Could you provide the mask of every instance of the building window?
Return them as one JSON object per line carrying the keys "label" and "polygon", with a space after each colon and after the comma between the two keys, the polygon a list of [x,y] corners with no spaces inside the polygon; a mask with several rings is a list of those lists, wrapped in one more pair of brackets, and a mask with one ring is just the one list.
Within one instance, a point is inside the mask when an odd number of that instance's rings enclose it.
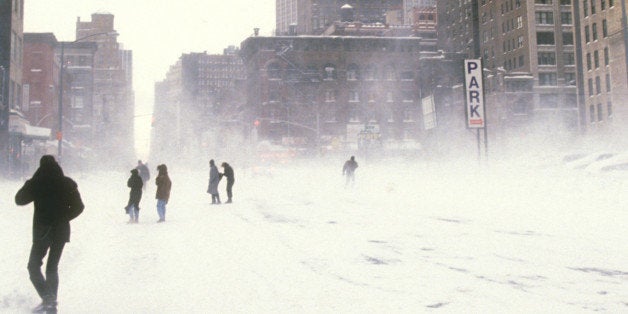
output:
{"label": "building window", "polygon": [[538,55],[538,64],[541,65],[556,65],[556,60],[555,53],[553,52],[539,52]]}
{"label": "building window", "polygon": [[519,48],[523,47],[524,43],[524,37],[522,36],[518,36],[517,41],[517,48]]}
{"label": "building window", "polygon": [[332,64],[328,64],[324,66],[323,70],[323,79],[326,80],[335,80],[336,78],[336,67]]}
{"label": "building window", "polygon": [[608,3],[609,8],[614,6],[614,0],[609,0]]}
{"label": "building window", "polygon": [[540,45],[553,45],[555,44],[554,33],[552,32],[537,32],[537,44]]}
{"label": "building window", "polygon": [[605,66],[608,66],[609,64],[609,52],[608,47],[605,47],[604,50],[604,60]]}
{"label": "building window", "polygon": [[606,88],[606,92],[611,92],[611,79],[610,74],[607,73],[605,77]]}
{"label": "building window", "polygon": [[565,74],[564,72],[565,83],[566,85],[571,86],[575,86],[576,84],[576,77],[575,73],[571,72],[566,72]]}
{"label": "building window", "polygon": [[535,16],[536,24],[541,25],[551,25],[554,23],[553,20],[553,12],[550,12],[540,11],[535,13]]}
{"label": "building window", "polygon": [[608,28],[607,21],[605,18],[602,22],[602,26],[603,36],[604,38],[608,37]]}
{"label": "building window", "polygon": [[395,76],[395,70],[393,66],[388,65],[384,67],[384,75],[383,79],[388,81],[392,81],[396,79]]}
{"label": "building window", "polygon": [[359,102],[359,93],[356,91],[350,91],[349,94],[349,102]]}
{"label": "building window", "polygon": [[564,25],[571,25],[572,23],[572,17],[571,12],[561,12],[561,24]]}
{"label": "building window", "polygon": [[597,50],[595,51],[594,52],[594,64],[596,69],[599,68],[599,54]]}
{"label": "building window", "polygon": [[584,17],[587,17],[588,15],[588,0],[583,0],[583,11]]}
{"label": "building window", "polygon": [[600,8],[602,11],[605,10],[606,6],[606,4],[605,0],[601,0],[600,4],[601,4]]}
{"label": "building window", "polygon": [[601,80],[599,76],[596,76],[595,80],[596,88],[596,93],[597,95],[601,94],[602,90],[601,89]]}
{"label": "building window", "polygon": [[347,80],[349,80],[354,81],[359,79],[359,69],[357,65],[355,64],[351,64],[348,66],[347,73]]}
{"label": "building window", "polygon": [[593,41],[596,41],[598,39],[597,36],[597,25],[598,24],[594,23],[592,25],[592,37]]}
{"label": "building window", "polygon": [[327,90],[325,93],[325,102],[335,102],[336,98],[336,92],[333,90]]}
{"label": "building window", "polygon": [[595,121],[595,107],[594,105],[590,105],[589,110],[590,119],[590,123],[594,123]]}
{"label": "building window", "polygon": [[589,53],[587,53],[586,56],[587,70],[591,70],[592,68],[591,54]]}
{"label": "building window", "polygon": [[539,85],[542,86],[556,86],[557,84],[556,74],[554,73],[539,73]]}
{"label": "building window", "polygon": [[517,28],[519,29],[523,27],[523,20],[522,16],[518,16],[516,20],[517,22]]}
{"label": "building window", "polygon": [[520,56],[519,57],[519,67],[523,67],[525,63],[525,60],[523,55],[522,55]]}
{"label": "building window", "polygon": [[571,52],[565,52],[567,53],[563,53],[563,60],[565,65],[575,65],[575,54]]}
{"label": "building window", "polygon": [[607,116],[609,121],[611,121],[613,117],[613,108],[612,103],[613,102],[609,101],[607,103]]}
{"label": "building window", "polygon": [[601,104],[597,104],[597,117],[599,122],[603,121],[603,115],[602,104],[600,103]]}
{"label": "building window", "polygon": [[593,82],[592,78],[589,78],[588,81],[589,96],[593,96],[594,92],[593,87]]}
{"label": "building window", "polygon": [[371,65],[370,65],[366,67],[365,72],[365,80],[371,80],[369,81],[375,80],[376,76],[376,70],[375,66]]}
{"label": "building window", "polygon": [[588,43],[590,42],[590,30],[588,25],[586,26],[585,27],[585,42]]}
{"label": "building window", "polygon": [[563,33],[562,40],[563,45],[572,45],[574,44],[573,37],[573,33],[565,32],[567,33]]}
{"label": "building window", "polygon": [[596,8],[595,1],[597,0],[591,0],[591,14],[596,14]]}
{"label": "building window", "polygon": [[552,4],[552,0],[535,0],[535,4]]}

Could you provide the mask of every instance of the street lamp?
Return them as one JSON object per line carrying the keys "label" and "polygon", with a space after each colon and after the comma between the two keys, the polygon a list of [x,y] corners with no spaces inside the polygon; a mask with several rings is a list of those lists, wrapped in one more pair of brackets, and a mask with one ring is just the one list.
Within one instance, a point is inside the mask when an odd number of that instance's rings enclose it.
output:
{"label": "street lamp", "polygon": [[[65,42],[61,41],[60,67],[59,72],[59,88],[58,111],[58,130],[56,135],[58,142],[58,159],[61,160],[62,154],[62,145],[63,109],[63,96],[64,92],[63,83],[63,79],[65,67],[64,56],[64,50]],[[116,36],[119,34],[114,31],[112,32],[102,32],[93,34],[79,38],[69,43],[74,43],[90,38],[102,35],[112,36]]]}

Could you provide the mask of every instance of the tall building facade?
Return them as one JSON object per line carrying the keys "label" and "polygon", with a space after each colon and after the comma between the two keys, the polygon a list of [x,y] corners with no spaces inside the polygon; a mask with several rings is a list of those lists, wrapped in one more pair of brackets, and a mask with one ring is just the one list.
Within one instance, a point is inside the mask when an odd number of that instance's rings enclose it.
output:
{"label": "tall building facade", "polygon": [[18,109],[22,102],[22,74],[23,52],[23,32],[24,10],[24,0],[0,1],[0,175],[7,175],[10,170],[11,157],[10,153],[9,122],[11,110]]}
{"label": "tall building facade", "polygon": [[443,23],[439,23],[441,41],[446,49],[466,52],[469,58],[482,58],[486,78],[488,123],[494,128],[506,128],[513,127],[522,134],[528,131],[560,131],[574,132],[579,129],[579,113],[576,83],[576,69],[575,38],[571,0],[501,1],[473,0],[467,4],[457,1],[445,1],[439,4],[439,16],[448,19]]}
{"label": "tall building facade", "polygon": [[628,123],[628,104],[625,100],[628,93],[628,74],[626,66],[627,61],[626,57],[627,41],[625,21],[625,14],[626,1],[600,0],[580,1],[578,9],[575,13],[580,20],[583,64],[582,69],[583,88],[582,99],[584,110],[584,119],[583,124],[587,131],[594,133],[602,133],[618,129],[624,129]]}
{"label": "tall building facade", "polygon": [[235,47],[230,47],[222,54],[192,53],[182,55],[175,65],[171,66],[164,81],[156,83],[153,128],[151,139],[151,158],[158,158],[162,160],[181,160],[186,158],[193,163],[199,160],[205,160],[210,151],[218,151],[227,146],[226,142],[236,143],[241,134],[242,125],[241,109],[244,103],[244,94],[240,88],[246,77],[242,61]]}
{"label": "tall building facade", "polygon": [[403,18],[404,24],[408,25],[412,25],[416,21],[417,21],[416,17],[414,13],[418,10],[432,9],[436,9],[436,0],[403,0]]}
{"label": "tall building facade", "polygon": [[[380,23],[385,24],[391,12],[398,12],[401,17],[403,0],[276,0],[276,35],[320,34],[333,23],[341,19],[341,9],[345,4],[350,6],[355,10],[354,20],[365,23]],[[397,20],[401,24],[402,17],[398,18],[392,18],[392,20]]]}
{"label": "tall building facade", "polygon": [[92,14],[90,21],[82,21],[78,18],[76,24],[76,36],[78,40],[90,36],[89,41],[97,43],[98,48],[94,56],[94,93],[92,113],[93,130],[95,147],[98,154],[103,155],[110,155],[110,151],[117,151],[116,158],[109,158],[103,162],[109,163],[126,164],[135,159],[134,142],[134,101],[132,83],[132,53],[123,50],[117,40],[114,24],[114,15],[105,13]]}

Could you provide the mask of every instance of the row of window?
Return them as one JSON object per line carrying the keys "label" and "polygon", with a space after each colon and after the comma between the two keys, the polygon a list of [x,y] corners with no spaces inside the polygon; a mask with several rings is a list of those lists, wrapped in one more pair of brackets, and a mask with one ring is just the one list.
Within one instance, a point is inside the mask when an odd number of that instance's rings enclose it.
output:
{"label": "row of window", "polygon": [[[556,53],[554,52],[538,52],[537,56],[538,58],[538,65],[556,65]],[[564,65],[575,65],[575,54],[572,52],[564,52],[563,55],[563,59]]]}
{"label": "row of window", "polygon": [[[386,80],[397,80],[398,77],[401,80],[412,80],[416,77],[413,71],[404,71],[397,74],[396,69],[392,66],[384,66],[381,72],[381,77],[378,73],[378,68],[373,65],[369,65],[364,68],[364,71],[361,71],[359,66],[355,64],[351,64],[347,67],[346,74],[346,80],[359,80],[363,78],[366,80],[376,80],[379,78]],[[296,73],[293,71],[286,71],[285,74],[278,62],[273,62],[266,67],[268,79],[281,79],[284,74],[290,76],[295,75],[299,76],[300,75],[308,76],[321,74],[323,80],[337,80],[337,69],[335,65],[331,64],[326,64],[321,71],[315,66],[308,66],[306,73]]]}
{"label": "row of window", "polygon": [[[535,21],[537,25],[554,25],[554,13],[550,11],[536,11],[535,14]],[[571,12],[560,12],[560,17],[561,25],[572,25],[573,21]]]}
{"label": "row of window", "polygon": [[[338,90],[326,90],[324,94],[325,96],[324,101],[328,103],[335,102],[337,101]],[[409,103],[414,102],[415,94],[411,91],[400,91],[402,102]],[[360,98],[361,92],[353,90],[348,92],[348,102],[353,103],[360,102],[361,96]],[[269,94],[269,101],[274,103],[275,102],[280,102],[281,98],[279,92],[275,91],[271,91]],[[389,91],[385,95],[385,101],[390,103],[391,102],[395,102],[395,98],[394,93]],[[375,102],[377,98],[374,92],[369,92],[365,94],[369,102]]]}
{"label": "row of window", "polygon": [[[599,122],[603,121],[603,117],[604,115],[603,110],[603,106],[600,102],[600,104],[594,105],[590,105],[589,108],[590,123],[594,123],[596,122],[596,118],[597,116],[597,121]],[[607,102],[607,117],[609,121],[612,120],[613,114],[613,106],[611,101]],[[597,115],[596,116],[596,111],[597,111]]]}
{"label": "row of window", "polygon": [[[598,95],[600,95],[602,92],[601,80],[600,76],[596,76],[595,79],[595,90],[594,87],[594,82],[592,78],[588,78],[588,84],[589,96]],[[605,84],[606,92],[611,92],[611,79],[610,74],[606,74],[605,77]]]}
{"label": "row of window", "polygon": [[[591,43],[589,42],[598,40],[598,36],[597,23],[592,23],[591,28],[589,28],[589,24],[585,26],[585,39],[586,43]],[[602,34],[603,38],[609,37],[608,36],[608,29],[607,20],[603,18],[602,25]]]}
{"label": "row of window", "polygon": [[[536,35],[537,41],[537,45],[555,45],[555,33],[553,32],[537,32]],[[562,33],[562,44],[565,45],[573,45],[574,43],[573,33],[569,32],[564,32],[566,33]]]}
{"label": "row of window", "polygon": [[[535,4],[542,4],[549,5],[553,4],[553,0],[535,0]],[[571,0],[560,0],[560,5],[571,5]]]}
{"label": "row of window", "polygon": [[[583,9],[584,17],[588,17],[591,13],[591,15],[596,14],[597,9],[597,5],[596,5],[598,0],[589,0],[583,0]],[[607,8],[607,4],[606,0],[599,0],[600,4],[600,8],[602,12],[603,11]],[[614,1],[612,0],[608,0],[608,8],[613,7],[614,5]],[[590,7],[589,5],[590,2]]]}
{"label": "row of window", "polygon": [[[593,60],[591,53],[587,53],[586,56],[587,70],[592,70],[593,66],[597,69],[600,67],[599,53],[598,49],[593,52]],[[605,47],[603,51],[604,63],[605,67],[609,65],[610,59],[608,47]]]}

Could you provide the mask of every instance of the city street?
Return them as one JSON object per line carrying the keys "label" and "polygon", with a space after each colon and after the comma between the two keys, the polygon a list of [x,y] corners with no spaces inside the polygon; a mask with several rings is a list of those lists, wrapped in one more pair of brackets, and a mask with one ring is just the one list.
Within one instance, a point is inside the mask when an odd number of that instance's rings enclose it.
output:
{"label": "city street", "polygon": [[[274,166],[261,174],[235,166],[234,204],[211,205],[207,189],[207,168],[192,172],[169,164],[173,188],[165,223],[157,224],[153,180],[141,201],[140,224],[128,224],[123,208],[128,197],[127,172],[68,174],[77,180],[86,205],[85,213],[72,222],[73,233],[60,264],[59,313],[365,313],[469,312],[478,313],[568,313],[601,311],[615,313],[628,311],[628,273],[625,223],[628,219],[628,174],[614,173],[591,175],[562,167],[558,158],[509,160],[478,169],[477,163],[388,160],[366,161],[357,156],[356,186],[347,188],[341,173],[343,159],[314,160]],[[40,302],[29,281],[26,266],[31,238],[32,205],[17,208],[12,198],[22,182],[1,182],[3,217],[0,222],[3,257],[0,261],[0,312],[25,313]],[[225,182],[221,182],[220,191],[224,194]]]}

